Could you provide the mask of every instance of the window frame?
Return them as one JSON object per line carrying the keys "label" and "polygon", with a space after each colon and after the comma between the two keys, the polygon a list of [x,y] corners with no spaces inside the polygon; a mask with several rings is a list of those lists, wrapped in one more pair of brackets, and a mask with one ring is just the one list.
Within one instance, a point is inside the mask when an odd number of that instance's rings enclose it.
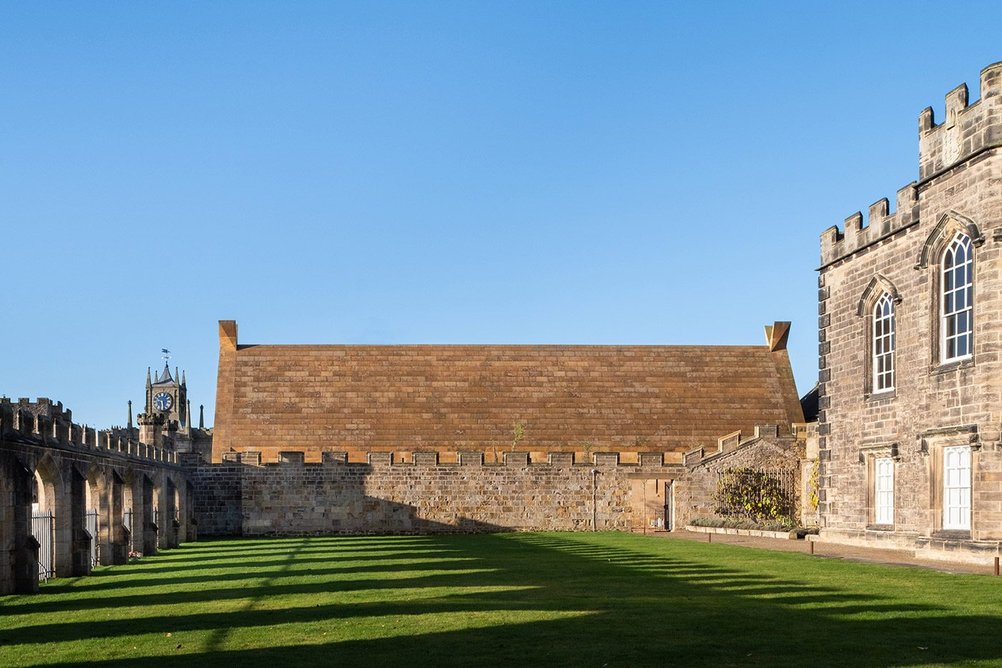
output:
{"label": "window frame", "polygon": [[[946,446],[942,450],[942,530],[947,531],[961,531],[970,532],[972,519],[972,474],[973,464],[972,447],[964,445]],[[960,465],[951,467],[950,462],[951,455],[959,455]],[[956,522],[951,516],[951,511],[956,511]],[[955,472],[956,476],[951,479],[951,471]]]}
{"label": "window frame", "polygon": [[896,315],[894,306],[895,300],[889,292],[884,291],[876,301],[871,311],[870,336],[870,365],[871,369],[870,382],[871,394],[875,395],[893,392],[896,388],[895,354],[896,350]]}
{"label": "window frame", "polygon": [[884,526],[894,526],[894,485],[895,481],[894,458],[889,457],[875,457],[873,462],[874,512],[874,524]]}
{"label": "window frame", "polygon": [[[974,264],[973,241],[970,236],[962,231],[956,231],[944,248],[940,256],[938,300],[939,321],[939,364],[944,365],[962,362],[973,357],[974,311]],[[954,344],[954,352],[958,349],[960,340],[965,344],[965,351],[961,354],[951,353],[950,345]],[[957,254],[962,249],[965,255],[962,267],[957,261]],[[959,331],[955,324],[961,320],[965,323],[963,331]],[[955,308],[958,298],[962,296],[963,307],[959,309]],[[962,285],[957,282],[958,273],[962,274],[965,281]]]}

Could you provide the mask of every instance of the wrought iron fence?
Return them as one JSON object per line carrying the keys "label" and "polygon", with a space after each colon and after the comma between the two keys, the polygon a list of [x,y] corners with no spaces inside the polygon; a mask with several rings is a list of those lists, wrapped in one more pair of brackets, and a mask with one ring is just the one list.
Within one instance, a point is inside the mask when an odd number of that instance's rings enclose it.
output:
{"label": "wrought iron fence", "polygon": [[123,512],[122,524],[128,535],[128,550],[129,554],[134,553],[133,530],[133,510],[130,508]]}
{"label": "wrought iron fence", "polygon": [[773,519],[796,519],[799,490],[799,471],[795,469],[781,469],[729,468],[718,472],[717,491],[717,514],[725,516],[740,516],[759,521]]}
{"label": "wrought iron fence", "polygon": [[38,558],[39,576],[40,580],[46,580],[55,575],[54,570],[54,516],[52,512],[37,512],[32,514],[32,534],[40,545]]}
{"label": "wrought iron fence", "polygon": [[98,517],[98,513],[96,509],[91,509],[86,512],[85,517],[87,532],[91,535],[90,550],[90,560],[92,569],[99,563]]}
{"label": "wrought iron fence", "polygon": [[160,539],[164,526],[162,514],[160,510],[157,506],[154,506],[152,510],[152,522],[157,526],[156,534],[155,545],[158,550],[160,549]]}

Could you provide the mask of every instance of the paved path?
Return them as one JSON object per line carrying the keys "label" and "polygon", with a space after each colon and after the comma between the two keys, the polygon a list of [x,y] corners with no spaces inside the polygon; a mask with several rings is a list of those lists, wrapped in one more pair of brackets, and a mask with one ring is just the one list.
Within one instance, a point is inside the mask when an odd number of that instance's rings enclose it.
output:
{"label": "paved path", "polygon": [[[856,561],[926,568],[953,573],[972,573],[993,575],[993,563],[985,565],[943,561],[918,558],[910,551],[851,546],[821,541],[795,540],[723,534],[708,534],[679,530],[671,532],[654,532],[653,535],[673,540],[686,540],[717,543],[779,551],[809,553],[813,541],[815,556]],[[712,537],[708,542],[708,535]]]}

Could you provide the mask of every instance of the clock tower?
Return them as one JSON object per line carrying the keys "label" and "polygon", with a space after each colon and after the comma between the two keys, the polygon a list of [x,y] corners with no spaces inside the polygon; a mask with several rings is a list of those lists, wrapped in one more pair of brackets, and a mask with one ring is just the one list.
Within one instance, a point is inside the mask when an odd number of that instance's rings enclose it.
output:
{"label": "clock tower", "polygon": [[148,415],[156,413],[165,415],[167,422],[176,421],[181,428],[188,426],[186,380],[183,373],[179,376],[176,368],[173,376],[165,362],[164,369],[154,379],[149,368],[147,374],[145,411]]}
{"label": "clock tower", "polygon": [[171,447],[179,451],[190,451],[191,438],[190,409],[187,397],[186,381],[184,372],[171,374],[166,358],[165,350],[165,365],[162,372],[154,376],[148,367],[146,385],[145,411],[138,418],[140,429],[139,438],[141,442],[154,445]]}

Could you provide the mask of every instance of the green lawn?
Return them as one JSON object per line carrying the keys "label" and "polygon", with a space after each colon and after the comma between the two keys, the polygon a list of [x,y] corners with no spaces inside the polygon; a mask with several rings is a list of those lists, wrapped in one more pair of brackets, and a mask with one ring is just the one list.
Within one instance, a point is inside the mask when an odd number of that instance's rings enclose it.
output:
{"label": "green lawn", "polygon": [[902,567],[867,565],[793,554],[614,533],[580,534],[547,533],[464,536],[344,537],[199,542],[126,566],[97,569],[92,577],[58,580],[43,586],[40,595],[0,597],[0,666],[95,663],[105,665],[345,666],[540,665],[580,666],[701,665],[841,665],[1002,664],[1002,578],[950,574]]}

